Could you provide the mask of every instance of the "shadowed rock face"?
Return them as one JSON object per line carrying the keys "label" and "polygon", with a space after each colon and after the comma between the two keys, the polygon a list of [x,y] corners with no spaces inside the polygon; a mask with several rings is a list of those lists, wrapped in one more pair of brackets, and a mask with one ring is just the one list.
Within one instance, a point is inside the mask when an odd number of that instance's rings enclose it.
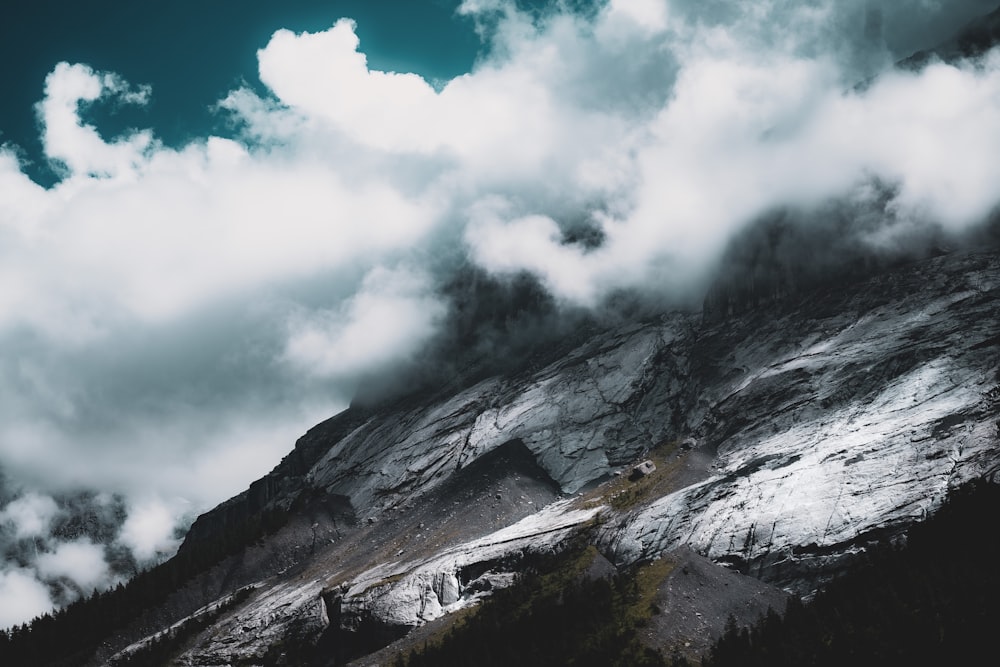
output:
{"label": "shadowed rock face", "polygon": [[[681,313],[605,330],[581,346],[539,368],[485,379],[444,399],[408,400],[404,407],[348,411],[310,431],[275,471],[241,495],[198,520],[185,550],[220,526],[272,507],[299,511],[323,498],[340,498],[359,520],[333,524],[310,518],[311,532],[289,526],[272,539],[300,545],[295,566],[281,574],[261,568],[258,593],[195,642],[179,664],[220,664],[261,656],[282,637],[305,637],[306,642],[368,624],[400,629],[417,625],[473,602],[490,586],[504,584],[527,553],[556,549],[563,538],[595,522],[599,548],[619,567],[683,547],[790,590],[809,592],[873,538],[897,533],[935,509],[950,488],[973,477],[995,477],[1000,469],[1000,324],[1000,254],[988,253],[939,256],[854,283],[831,286],[720,320]],[[641,497],[632,507],[619,507],[598,488],[591,495],[544,506],[562,494],[575,494],[644,459],[653,448],[667,441],[689,442],[673,455],[680,472],[670,495]]]}
{"label": "shadowed rock face", "polygon": [[706,654],[714,640],[723,635],[730,616],[741,627],[750,625],[771,609],[779,613],[784,611],[789,595],[779,589],[720,566],[683,546],[668,555],[675,565],[658,590],[654,604],[655,610],[648,623],[639,631],[641,640],[652,648],[661,649],[666,655],[679,654],[693,661]]}

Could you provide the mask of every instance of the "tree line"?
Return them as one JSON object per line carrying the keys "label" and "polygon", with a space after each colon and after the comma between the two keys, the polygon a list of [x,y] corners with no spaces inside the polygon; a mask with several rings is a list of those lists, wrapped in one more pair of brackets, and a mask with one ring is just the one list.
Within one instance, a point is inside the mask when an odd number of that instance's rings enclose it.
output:
{"label": "tree line", "polygon": [[287,511],[269,510],[256,515],[212,538],[200,543],[196,549],[183,550],[166,562],[140,573],[126,583],[78,600],[63,608],[7,630],[0,630],[0,665],[15,667],[69,667],[83,664],[92,659],[102,645],[121,633],[145,613],[156,608],[191,579],[256,540],[280,528],[287,520]]}
{"label": "tree line", "polygon": [[931,518],[910,528],[904,543],[884,543],[866,552],[861,561],[806,603],[794,598],[782,617],[773,611],[751,628],[739,629],[732,622],[703,663],[708,667],[742,666],[939,665],[984,664],[983,657],[994,652],[994,634],[1000,626],[1000,533],[997,529],[997,518],[1000,514],[1000,485],[977,480],[955,490]]}
{"label": "tree line", "polygon": [[[995,524],[1000,514],[1000,485],[978,480],[954,490],[933,517],[910,528],[905,539],[882,543],[869,549],[858,562],[807,602],[793,597],[783,615],[774,609],[749,628],[739,628],[733,620],[700,662],[705,667],[808,667],[984,664],[981,657],[992,653],[994,634],[1000,625],[1000,533]],[[685,667],[689,662],[682,656],[666,656],[639,643],[637,634],[650,610],[635,606],[642,597],[636,570],[627,570],[607,579],[589,579],[558,574],[566,568],[558,565],[546,574],[533,570],[512,587],[492,595],[475,614],[436,640],[396,657],[393,667],[489,667],[512,664],[521,667],[568,665],[573,667],[602,666]]]}

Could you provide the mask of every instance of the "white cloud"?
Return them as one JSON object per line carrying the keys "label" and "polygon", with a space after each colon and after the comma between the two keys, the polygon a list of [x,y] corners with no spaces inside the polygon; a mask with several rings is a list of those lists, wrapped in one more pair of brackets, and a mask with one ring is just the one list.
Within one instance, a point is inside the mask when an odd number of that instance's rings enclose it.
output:
{"label": "white cloud", "polygon": [[[104,590],[120,581],[133,571],[134,564],[149,565],[177,547],[172,535],[177,518],[190,506],[179,499],[167,504],[148,498],[127,509],[123,498],[109,493],[77,492],[48,496],[33,492],[24,493],[5,479],[5,492],[15,494],[0,510],[0,551],[9,559],[0,562],[0,627],[29,620],[37,614],[69,603],[96,590]],[[127,558],[122,547],[133,550],[134,561]],[[204,473],[196,469],[187,471],[190,476],[198,476]],[[109,536],[114,545],[98,543],[94,540],[108,540]]]}
{"label": "white cloud", "polygon": [[[28,180],[12,151],[0,148],[0,464],[11,476],[42,488],[98,487],[128,494],[134,507],[121,539],[143,559],[171,549],[176,518],[219,502],[271,468],[307,427],[345,406],[360,377],[413,359],[446,318],[448,304],[439,292],[451,268],[469,260],[498,275],[530,272],[563,301],[590,305],[623,287],[688,293],[706,280],[729,239],[762,213],[789,205],[807,213],[836,198],[858,199],[876,178],[893,186],[892,223],[901,235],[913,224],[969,228],[996,206],[1000,159],[1000,56],[954,65],[935,64],[917,74],[889,73],[856,92],[858,75],[896,55],[890,45],[907,42],[893,26],[903,20],[915,36],[936,16],[918,3],[796,2],[742,3],[612,0],[587,18],[562,11],[531,17],[506,0],[465,0],[459,11],[474,18],[487,45],[471,72],[434,86],[415,74],[371,70],[350,20],[314,34],[279,30],[257,55],[266,96],[241,87],[219,103],[241,129],[236,137],[204,136],[179,147],[163,146],[151,128],[108,140],[86,118],[92,104],[146,104],[152,93],[84,65],[59,64],[47,78],[39,111],[46,155],[64,166],[63,181],[47,189]],[[3,511],[19,530],[43,532],[50,505]],[[864,33],[865,8],[882,8],[885,43]],[[600,244],[571,242],[579,226],[593,229]],[[4,585],[33,589],[9,572]]]}
{"label": "white cloud", "polygon": [[883,78],[865,95],[842,99],[823,112],[824,129],[829,128],[825,148],[834,136],[842,141],[841,150],[853,151],[861,165],[901,185],[897,203],[908,215],[919,216],[955,228],[967,227],[982,220],[997,203],[996,184],[1000,178],[1000,163],[995,152],[988,149],[1000,134],[1000,52],[992,51],[983,62],[959,65],[933,64],[918,74],[897,74]]}
{"label": "white cloud", "polygon": [[31,572],[19,568],[6,571],[0,571],[0,628],[6,628],[16,624],[22,623],[53,610],[53,604],[46,587],[35,578]]}
{"label": "white cloud", "polygon": [[427,341],[444,315],[444,305],[433,295],[427,276],[404,269],[390,270],[378,266],[365,277],[359,291],[335,311],[313,313],[293,320],[285,354],[288,361],[305,373],[327,376],[354,377],[366,371],[376,370],[411,358]]}
{"label": "white cloud", "polygon": [[51,497],[35,493],[28,493],[7,504],[0,512],[0,524],[8,522],[14,525],[14,534],[17,539],[28,538],[47,535],[52,522],[58,513],[58,506]]}
{"label": "white cloud", "polygon": [[590,306],[595,305],[599,292],[592,269],[592,259],[568,246],[561,244],[562,233],[557,223],[547,216],[533,215],[509,219],[504,214],[509,207],[503,201],[487,199],[476,204],[470,211],[471,224],[467,229],[465,238],[474,260],[489,271],[499,274],[515,274],[522,271],[528,271],[539,277],[552,293],[578,303]]}
{"label": "white cloud", "polygon": [[149,498],[132,507],[126,520],[122,527],[119,540],[131,549],[140,563],[152,561],[158,556],[174,553],[179,543],[174,534],[178,513],[176,508],[156,498]]}
{"label": "white cloud", "polygon": [[118,77],[109,73],[99,75],[86,65],[61,63],[45,79],[45,99],[37,107],[44,128],[43,141],[48,156],[64,164],[72,174],[106,176],[115,176],[127,172],[142,160],[144,152],[152,147],[151,132],[138,132],[112,143],[105,143],[94,126],[81,122],[79,105],[93,102],[101,98],[110,96],[119,101],[132,104],[146,104],[150,90],[133,91]]}
{"label": "white cloud", "polygon": [[85,538],[76,541],[59,544],[53,552],[40,555],[35,564],[41,577],[45,579],[67,578],[77,585],[85,594],[99,588],[106,588],[110,578],[110,570],[105,560],[103,548]]}
{"label": "white cloud", "polygon": [[608,4],[608,17],[610,21],[614,21],[620,16],[643,28],[655,32],[662,31],[667,27],[668,13],[668,2],[664,0],[611,0]]}
{"label": "white cloud", "polygon": [[296,34],[284,29],[274,33],[266,47],[258,52],[260,78],[283,102],[310,117],[325,119],[363,143],[387,150],[433,150],[438,146],[433,132],[427,133],[426,123],[436,97],[435,90],[421,77],[415,74],[369,71],[365,54],[356,51],[359,45],[353,20],[343,19],[325,32]]}
{"label": "white cloud", "polygon": [[842,74],[830,56],[804,57],[793,51],[762,52],[739,41],[739,32],[710,30],[679,45],[680,71],[672,93],[655,118],[645,120],[642,146],[620,143],[620,153],[635,156],[625,173],[634,175],[627,208],[610,217],[598,209],[588,213],[602,225],[607,240],[598,250],[562,245],[560,229],[552,217],[509,211],[507,221],[476,216],[465,237],[475,258],[486,267],[502,273],[532,272],[562,297],[589,304],[615,288],[658,284],[666,291],[700,285],[733,234],[760,215],[781,206],[814,207],[831,198],[848,197],[874,177],[900,186],[893,207],[898,217],[963,229],[982,221],[998,201],[993,185],[1000,160],[984,139],[1000,132],[996,87],[1000,82],[1000,60],[994,53],[981,62],[934,65],[917,74],[893,73],[882,76],[861,93],[839,86]]}

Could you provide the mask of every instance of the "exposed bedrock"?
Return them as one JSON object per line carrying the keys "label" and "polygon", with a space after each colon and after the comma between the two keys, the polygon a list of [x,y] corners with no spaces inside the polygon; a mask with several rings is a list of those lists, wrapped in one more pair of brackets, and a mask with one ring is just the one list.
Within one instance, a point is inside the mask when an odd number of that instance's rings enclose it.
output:
{"label": "exposed bedrock", "polygon": [[[869,279],[832,286],[716,321],[686,312],[612,328],[544,366],[483,380],[441,400],[412,398],[392,409],[349,410],[310,431],[275,471],[244,494],[199,519],[185,548],[216,528],[271,508],[290,509],[331,497],[358,522],[321,549],[309,550],[298,570],[270,579],[215,635],[242,648],[220,649],[211,638],[191,649],[189,664],[209,664],[197,655],[260,656],[271,633],[252,628],[312,628],[315,642],[334,627],[406,628],[428,622],[508,580],[518,553],[556,547],[566,536],[597,521],[599,547],[620,567],[683,547],[787,589],[809,592],[873,538],[894,534],[934,510],[951,488],[973,477],[995,477],[1000,469],[1000,257],[993,253],[948,255],[908,265]],[[560,494],[573,495],[642,461],[659,445],[672,442],[683,471],[665,496],[650,495],[625,510],[602,498],[555,501]],[[670,474],[671,467],[661,460],[654,475]]]}
{"label": "exposed bedrock", "polygon": [[904,527],[934,509],[950,488],[970,478],[995,474],[1000,458],[997,435],[1000,344],[998,318],[998,263],[995,254],[958,258],[941,258],[839,290],[816,294],[770,319],[762,313],[709,328],[701,335],[692,355],[691,378],[697,385],[697,407],[689,413],[688,429],[717,450],[711,477],[656,501],[605,534],[608,546],[620,561],[628,562],[684,544],[716,560],[729,561],[758,576],[806,591],[815,583],[811,574],[871,539]]}

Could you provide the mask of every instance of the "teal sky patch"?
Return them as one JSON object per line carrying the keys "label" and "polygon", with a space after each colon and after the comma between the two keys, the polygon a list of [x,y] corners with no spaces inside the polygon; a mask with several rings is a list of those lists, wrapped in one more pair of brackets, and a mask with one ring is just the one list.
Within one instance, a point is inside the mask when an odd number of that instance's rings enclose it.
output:
{"label": "teal sky patch", "polygon": [[115,72],[132,84],[152,86],[151,104],[144,108],[94,106],[86,115],[107,137],[130,127],[150,127],[167,145],[179,145],[193,137],[219,130],[220,119],[210,108],[230,90],[244,82],[258,88],[256,53],[277,29],[286,28],[297,32],[325,30],[341,17],[352,17],[372,69],[416,72],[431,80],[448,79],[469,70],[481,46],[471,20],[455,14],[459,0],[243,0],[239,2],[216,0],[91,0],[87,2],[39,0],[6,6],[0,19],[0,91],[0,142],[17,144],[30,164],[27,172],[42,183],[52,179],[43,160],[34,106],[42,98],[45,77],[59,61],[86,64],[97,70]]}

